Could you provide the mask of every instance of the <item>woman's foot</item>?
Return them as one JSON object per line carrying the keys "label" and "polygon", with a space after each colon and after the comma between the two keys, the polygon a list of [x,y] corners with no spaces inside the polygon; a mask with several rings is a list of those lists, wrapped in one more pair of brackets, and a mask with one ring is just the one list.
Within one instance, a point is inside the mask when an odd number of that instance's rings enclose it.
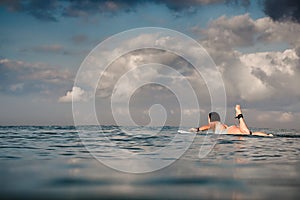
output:
{"label": "woman's foot", "polygon": [[242,112],[240,106],[241,105],[236,105],[235,108],[236,113],[236,117],[241,114],[242,114]]}

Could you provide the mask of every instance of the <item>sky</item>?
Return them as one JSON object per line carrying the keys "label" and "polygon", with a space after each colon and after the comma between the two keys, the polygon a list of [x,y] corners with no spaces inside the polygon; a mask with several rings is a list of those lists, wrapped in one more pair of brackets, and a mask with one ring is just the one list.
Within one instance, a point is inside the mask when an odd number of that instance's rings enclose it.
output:
{"label": "sky", "polygon": [[[173,0],[100,0],[96,1],[58,0],[49,1],[27,0],[0,0],[0,23],[1,27],[0,46],[0,125],[73,125],[72,100],[83,102],[90,96],[84,89],[74,85],[76,74],[85,58],[100,43],[111,36],[134,28],[151,27],[159,27],[171,29],[187,35],[203,46],[213,60],[221,74],[225,86],[227,115],[224,120],[229,124],[234,124],[234,104],[241,104],[249,127],[268,128],[285,128],[300,129],[300,10],[300,2],[295,0],[255,0],[189,0],[185,1]],[[161,125],[161,117],[166,120],[166,125],[178,125],[181,113],[188,119],[194,119],[200,113],[200,124],[205,123],[210,109],[210,98],[207,87],[185,60],[169,52],[154,50],[142,50],[129,53],[114,61],[98,86],[95,95],[95,104],[98,120],[107,125],[116,123],[110,105],[114,88],[125,72],[144,64],[156,62],[169,66],[186,75],[195,91],[200,103],[200,108],[191,107],[186,109],[181,109],[174,93],[156,83],[141,87],[130,96],[130,116],[139,125],[147,125],[152,120],[151,125]],[[151,68],[144,73],[131,75],[137,79],[154,79],[162,75],[162,71]],[[156,41],[155,35],[150,33],[141,37],[126,41],[127,45]],[[125,94],[135,83],[133,79],[118,85]],[[119,118],[127,119],[122,106],[115,111]],[[169,75],[170,81],[174,87],[180,87],[182,83]],[[178,45],[178,50],[187,49],[186,45]],[[195,124],[184,124],[191,127]],[[113,52],[108,50],[107,55]]]}

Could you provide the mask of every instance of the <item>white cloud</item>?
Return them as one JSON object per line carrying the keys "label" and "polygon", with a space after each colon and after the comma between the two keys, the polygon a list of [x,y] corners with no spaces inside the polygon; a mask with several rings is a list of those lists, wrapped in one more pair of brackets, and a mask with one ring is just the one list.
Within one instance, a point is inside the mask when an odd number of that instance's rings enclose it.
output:
{"label": "white cloud", "polygon": [[288,122],[292,121],[294,117],[292,113],[291,113],[286,112],[282,113],[278,119],[279,122]]}
{"label": "white cloud", "polygon": [[58,101],[61,102],[72,102],[72,100],[75,101],[87,101],[89,97],[87,93],[82,89],[78,87],[73,87],[72,90],[67,92],[65,96],[60,97]]}
{"label": "white cloud", "polygon": [[257,40],[262,42],[286,42],[292,46],[299,45],[300,41],[299,35],[300,29],[300,24],[290,21],[285,21],[281,22],[275,21],[268,17],[264,17],[266,18],[261,18],[256,20],[255,23],[256,31],[258,35]]}
{"label": "white cloud", "polygon": [[197,27],[193,27],[192,30],[197,33],[200,33],[206,37],[203,41],[203,44],[208,47],[212,47],[222,49],[231,49],[237,47],[247,47],[263,43],[267,44],[272,43],[279,43],[283,42],[294,47],[300,46],[300,39],[299,35],[300,29],[300,24],[289,21],[281,22],[274,21],[268,17],[261,18],[254,20],[247,14],[232,17],[222,16],[215,20],[211,21],[206,29],[201,28]]}
{"label": "white cloud", "polygon": [[[298,87],[300,83],[300,73],[298,69],[300,62],[300,60],[296,53],[294,49],[289,49],[282,52],[263,52],[259,53],[245,54],[240,57],[242,63],[244,67],[250,69],[252,75],[256,80],[251,81],[251,88],[255,88],[254,93],[249,92],[249,96],[252,95],[263,95],[265,99],[271,97],[275,99],[281,98],[284,99],[288,94],[291,99],[295,98],[295,102],[300,96],[300,92]],[[255,93],[256,89],[258,93]]]}
{"label": "white cloud", "polygon": [[[300,77],[298,49],[296,44],[299,40],[298,31],[300,25],[289,22],[274,22],[268,18],[263,18],[255,20],[251,19],[249,15],[242,15],[229,18],[224,16],[211,22],[206,30],[201,30],[202,35],[201,42],[208,51],[221,71],[226,85],[227,100],[231,104],[242,102],[249,105],[249,109],[256,105],[266,111],[276,111],[281,112],[286,108],[285,112],[290,112],[300,100],[300,93],[298,88]],[[97,96],[104,97],[110,97],[120,77],[130,70],[141,65],[155,62],[170,66],[185,75],[196,89],[198,96],[202,103],[209,104],[210,97],[206,90],[206,86],[203,80],[196,75],[188,64],[176,56],[164,51],[143,50],[132,52],[119,58],[112,63],[104,74],[98,85]],[[116,96],[121,99],[129,95],[132,95],[133,89],[138,82],[143,79],[152,80],[162,75],[160,70],[150,71],[144,73],[136,69],[127,79],[123,78],[122,83],[118,85],[118,92]],[[141,44],[147,45],[156,41],[157,44],[166,44],[171,46],[175,49],[186,48],[179,42],[175,42],[169,37],[158,38],[157,35],[146,34],[126,41],[120,48],[125,48],[129,46],[137,46]],[[252,47],[260,43],[264,44],[282,42],[290,45],[289,49],[281,51],[270,51],[250,53],[243,52],[236,48],[243,47]],[[104,52],[102,58],[94,58],[99,60],[111,58],[122,50],[117,48],[109,52]],[[170,83],[184,91],[184,88],[180,88],[180,78],[168,75]],[[261,114],[257,119],[264,121],[272,119],[268,114]],[[182,112],[186,115],[191,116],[199,111],[186,110]],[[149,98],[154,98],[157,91],[153,90]],[[161,94],[161,100],[170,93]],[[187,52],[193,52],[193,49],[187,47]],[[84,77],[86,81],[90,80],[88,75]],[[211,77],[216,82],[220,81]],[[276,116],[280,118],[278,113]],[[92,69],[91,76],[93,76]]]}
{"label": "white cloud", "polygon": [[[232,103],[237,102],[257,103],[265,105],[264,109],[277,109],[283,106],[295,107],[300,98],[300,94],[298,86],[300,85],[300,71],[299,69],[300,61],[299,57],[300,53],[300,24],[294,23],[289,21],[283,22],[276,22],[267,17],[254,20],[248,14],[230,17],[223,16],[215,20],[211,21],[206,29],[193,27],[193,30],[202,35],[200,41],[210,54],[222,73],[225,82],[228,101]],[[278,44],[281,48],[283,45],[289,45],[289,49],[278,51],[271,50],[271,46],[263,52],[257,52],[256,48],[265,48],[261,45],[269,45]],[[250,47],[254,53],[246,53],[241,51],[241,46],[243,50]]]}
{"label": "white cloud", "polygon": [[257,53],[245,54],[240,57],[242,63],[249,67],[258,68],[259,68],[265,72],[267,76],[271,76],[274,71],[282,73],[291,76],[295,74],[295,70],[297,66],[299,58],[296,54],[295,50],[292,49],[288,49],[282,52],[261,52]]}

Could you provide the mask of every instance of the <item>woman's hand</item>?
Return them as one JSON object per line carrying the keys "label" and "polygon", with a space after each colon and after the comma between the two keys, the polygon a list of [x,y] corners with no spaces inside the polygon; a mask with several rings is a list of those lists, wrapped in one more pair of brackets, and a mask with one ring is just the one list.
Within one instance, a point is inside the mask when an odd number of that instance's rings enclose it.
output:
{"label": "woman's hand", "polygon": [[190,127],[189,132],[198,132],[198,128],[191,128]]}

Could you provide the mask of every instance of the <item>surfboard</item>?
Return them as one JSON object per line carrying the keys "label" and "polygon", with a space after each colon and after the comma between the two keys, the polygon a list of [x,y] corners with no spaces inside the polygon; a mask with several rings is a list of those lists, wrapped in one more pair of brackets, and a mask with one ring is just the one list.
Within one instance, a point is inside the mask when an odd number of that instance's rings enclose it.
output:
{"label": "surfboard", "polygon": [[179,130],[178,130],[178,133],[193,133],[189,131]]}
{"label": "surfboard", "polygon": [[193,134],[214,134],[214,132],[200,132],[202,131],[198,132],[194,132],[182,130],[178,130],[178,133],[186,134],[190,134],[188,133]]}
{"label": "surfboard", "polygon": [[[264,135],[260,134],[254,134],[256,133],[255,131],[253,135],[236,134],[226,134],[224,135],[239,136],[252,136],[267,137],[273,137],[273,134]],[[191,133],[195,133],[200,134],[197,132],[193,132],[182,130],[178,130],[178,133],[186,134]]]}

